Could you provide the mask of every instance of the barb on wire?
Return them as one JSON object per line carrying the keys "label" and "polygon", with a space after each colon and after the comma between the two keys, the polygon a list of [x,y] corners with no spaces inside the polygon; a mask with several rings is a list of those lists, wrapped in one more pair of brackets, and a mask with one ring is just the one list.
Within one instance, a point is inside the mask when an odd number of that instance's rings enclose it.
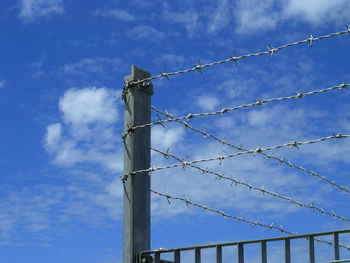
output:
{"label": "barb on wire", "polygon": [[314,40],[313,35],[312,37],[312,33],[309,37],[307,34],[308,46],[311,47]]}
{"label": "barb on wire", "polygon": [[[268,51],[265,51],[256,53],[252,53],[240,56],[231,57],[218,61],[200,65],[190,68],[173,72],[169,72],[161,73],[157,75],[142,79],[138,80],[134,80],[127,83],[124,87],[124,95],[132,85],[137,84],[155,79],[161,78],[165,78],[169,79],[169,76],[190,72],[206,68],[233,61],[237,63],[238,60],[243,59],[250,57],[266,55],[272,54],[282,49],[293,46],[305,43],[309,43],[309,38],[307,37],[306,39],[286,44],[276,48],[271,49],[269,46]],[[322,36],[313,38],[313,42],[315,41],[333,37],[339,35],[346,34],[350,33],[349,27],[347,25],[345,31],[337,32]]]}
{"label": "barb on wire", "polygon": [[229,57],[234,61],[236,68],[238,67],[238,61],[237,63],[238,57],[236,50],[234,50],[235,57],[231,57],[233,56]]}
{"label": "barb on wire", "polygon": [[[306,204],[299,201],[294,200],[290,197],[284,196],[274,192],[267,190],[262,187],[258,187],[243,181],[226,176],[210,170],[208,168],[204,169],[198,166],[191,164],[188,165],[202,172],[202,174],[210,174],[214,175],[217,179],[221,180],[221,179],[225,180],[230,181],[231,185],[235,184],[235,186],[240,185],[247,187],[250,190],[254,190],[263,194],[266,194],[292,203],[300,207],[308,208],[314,211],[320,212],[323,215],[327,215],[332,216],[339,219],[343,221],[350,221],[350,219],[344,217],[337,214],[332,210],[332,212],[327,211],[320,207],[318,207],[313,204]],[[159,153],[168,159],[170,157],[180,162],[184,161],[178,157],[174,155],[169,153],[169,148],[166,153],[154,148],[150,149],[158,153]]]}
{"label": "barb on wire", "polygon": [[[230,215],[222,211],[205,206],[191,201],[186,197],[185,198],[173,196],[167,193],[167,194],[162,193],[151,189],[151,192],[156,195],[166,198],[169,204],[170,204],[170,200],[177,200],[185,202],[187,207],[189,207],[189,205],[200,208],[200,209],[214,213],[222,216],[225,218],[229,218],[239,222],[243,222],[249,224],[253,226],[258,226],[271,230],[275,230],[281,233],[284,233],[290,235],[298,235],[298,233],[294,233],[283,228],[282,225],[276,227],[274,223],[269,224],[271,225],[261,223],[260,220],[254,221],[247,219],[243,217],[239,217]],[[320,243],[324,243],[330,245],[334,245],[332,244],[334,243],[316,238],[314,240]],[[344,248],[350,251],[350,247],[348,247],[340,243],[339,242],[339,247]]]}
{"label": "barb on wire", "polygon": [[260,106],[266,103],[280,101],[304,98],[304,97],[308,96],[322,93],[335,90],[339,90],[348,89],[350,84],[345,83],[341,83],[340,85],[327,88],[303,93],[299,92],[294,95],[283,97],[266,99],[264,100],[256,100],[256,102],[237,106],[228,108],[224,108],[220,110],[212,112],[202,113],[197,113],[193,114],[191,113],[185,116],[178,117],[174,117],[168,114],[167,119],[161,120],[158,119],[157,121],[136,126],[131,127],[124,133],[129,133],[134,130],[158,124],[181,120],[189,120],[195,117],[206,116],[220,115],[222,116],[227,113],[236,110],[244,108]]}
{"label": "barb on wire", "polygon": [[298,142],[294,141],[289,143],[264,148],[259,146],[255,149],[238,152],[232,154],[226,155],[222,155],[218,157],[214,157],[201,159],[190,161],[182,162],[174,164],[161,167],[157,167],[140,170],[134,171],[121,175],[121,180],[126,180],[128,176],[144,172],[150,172],[168,169],[183,166],[183,167],[192,164],[204,162],[222,160],[226,159],[245,154],[254,154],[259,153],[265,151],[278,149],[286,147],[295,147],[301,145],[305,145],[312,144],[328,140],[334,139],[338,139],[349,138],[350,135],[344,135],[338,132],[338,134],[313,140],[306,141],[302,142]]}

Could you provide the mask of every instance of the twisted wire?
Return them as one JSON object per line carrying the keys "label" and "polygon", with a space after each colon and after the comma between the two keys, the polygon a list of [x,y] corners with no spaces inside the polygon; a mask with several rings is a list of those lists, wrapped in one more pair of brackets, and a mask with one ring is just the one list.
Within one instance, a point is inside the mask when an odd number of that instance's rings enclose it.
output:
{"label": "twisted wire", "polygon": [[[315,178],[317,178],[326,183],[338,189],[338,190],[346,192],[350,194],[350,190],[347,189],[343,186],[339,185],[334,181],[332,181],[328,179],[324,176],[322,176],[313,171],[310,171],[300,166],[298,166],[287,160],[283,158],[276,157],[271,154],[267,154],[264,152],[257,153],[264,156],[268,159],[272,159],[277,161],[281,164],[287,165],[289,167],[303,172],[311,175]],[[217,137],[205,131],[200,130],[190,125],[186,122],[178,120],[175,121],[181,124],[185,127],[198,133],[205,137],[208,137],[224,145],[226,145],[237,150],[242,151],[247,151],[247,149],[243,148],[244,147],[234,145],[230,143],[225,139],[220,139]],[[153,106],[151,106],[152,110],[168,118],[172,116],[171,115],[167,113],[165,113],[157,109]]]}
{"label": "twisted wire", "polygon": [[261,152],[271,150],[278,149],[286,147],[294,147],[298,149],[298,145],[305,145],[312,144],[328,140],[334,139],[338,139],[349,138],[350,135],[343,135],[339,133],[338,134],[313,140],[306,141],[302,142],[293,141],[288,143],[270,147],[264,148],[259,146],[255,149],[243,151],[227,155],[219,155],[218,157],[214,157],[201,159],[190,161],[183,161],[183,162],[165,166],[161,167],[152,167],[145,169],[134,171],[127,173],[125,173],[119,177],[124,181],[131,175],[134,175],[138,173],[148,172],[150,176],[152,172],[155,171],[163,170],[182,166],[185,171],[187,165],[192,164],[210,161],[217,161],[221,164],[224,159],[226,159],[245,154],[257,154]]}
{"label": "twisted wire", "polygon": [[[273,222],[270,225],[262,223],[261,224],[259,220],[255,221],[250,220],[243,217],[238,217],[230,215],[222,211],[205,206],[191,201],[186,197],[185,198],[173,196],[167,193],[167,194],[162,193],[151,189],[152,193],[162,197],[166,198],[169,204],[171,204],[170,200],[177,200],[185,202],[187,206],[191,205],[192,206],[197,207],[203,210],[215,213],[220,215],[224,217],[225,218],[229,218],[239,222],[243,222],[254,226],[258,226],[272,230],[276,230],[281,233],[284,233],[290,235],[298,235],[298,233],[294,233],[283,228],[282,225],[278,226],[275,226]],[[332,244],[334,243],[316,238],[314,239],[319,243],[324,243],[330,245],[334,245]],[[350,251],[350,247],[348,247],[340,243],[339,242],[339,247],[344,248]]]}
{"label": "twisted wire", "polygon": [[[350,221],[350,219],[344,217],[337,214],[332,210],[332,212],[327,211],[320,207],[315,206],[313,203],[311,205],[303,203],[299,201],[294,200],[290,197],[284,196],[274,192],[264,189],[265,188],[255,186],[243,181],[226,176],[210,170],[208,168],[204,169],[198,166],[191,164],[188,165],[200,171],[204,174],[211,174],[215,176],[219,180],[223,179],[231,182],[231,187],[234,183],[237,187],[238,184],[246,187],[250,190],[254,190],[259,192],[265,194],[290,202],[299,206],[299,207],[303,207],[311,209],[313,211],[318,211],[323,215],[327,215],[332,216],[339,219],[343,221]],[[150,149],[154,151],[163,155],[167,159],[170,157],[180,162],[183,162],[183,160],[176,156],[167,152],[166,153],[154,148]]]}
{"label": "twisted wire", "polygon": [[202,73],[202,69],[229,62],[234,61],[237,67],[238,60],[244,59],[250,57],[260,56],[265,55],[273,55],[278,51],[285,48],[305,43],[309,44],[307,45],[312,47],[312,43],[315,41],[333,37],[339,35],[350,33],[349,27],[347,25],[347,30],[333,33],[315,38],[311,35],[306,37],[306,39],[286,44],[279,47],[275,48],[270,45],[267,47],[267,51],[252,53],[240,56],[237,56],[236,51],[234,57],[232,56],[226,59],[206,64],[201,64],[198,59],[199,64],[187,69],[173,72],[168,72],[166,68],[164,68],[165,72],[158,75],[153,76],[146,78],[138,80],[133,80],[129,82],[125,83],[125,85],[122,94],[123,99],[127,93],[129,88],[130,88],[134,85],[151,81],[151,80],[161,78],[165,78],[169,80],[169,76],[195,71]]}
{"label": "twisted wire", "polygon": [[190,119],[201,116],[205,116],[222,115],[222,116],[226,113],[236,110],[244,108],[260,106],[266,103],[280,101],[303,98],[310,95],[318,94],[338,89],[339,90],[347,89],[350,84],[342,83],[340,85],[327,88],[303,93],[304,92],[299,92],[295,95],[287,96],[285,97],[273,98],[262,100],[256,100],[256,102],[233,107],[225,108],[214,112],[196,113],[194,114],[190,113],[186,116],[174,117],[168,114],[167,115],[167,119],[164,120],[160,119],[154,122],[144,124],[131,127],[124,133],[123,138],[124,138],[134,130],[158,124],[168,123],[169,122],[183,120],[189,121]]}

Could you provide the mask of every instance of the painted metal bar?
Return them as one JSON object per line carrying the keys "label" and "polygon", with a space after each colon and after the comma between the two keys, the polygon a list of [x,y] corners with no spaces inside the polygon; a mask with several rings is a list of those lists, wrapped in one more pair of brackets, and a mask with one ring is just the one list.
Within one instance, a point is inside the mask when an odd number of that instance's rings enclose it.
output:
{"label": "painted metal bar", "polygon": [[216,245],[216,263],[222,263],[222,246],[218,245],[217,247]]}
{"label": "painted metal bar", "polygon": [[195,250],[195,263],[201,263],[201,249],[199,248],[195,248],[194,252]]}
{"label": "painted metal bar", "polygon": [[285,244],[284,242],[285,248],[285,263],[291,263],[291,259],[290,246],[290,239],[285,239]]}
{"label": "painted metal bar", "polygon": [[262,241],[261,244],[261,262],[263,263],[267,263],[267,254],[266,241]]}
{"label": "painted metal bar", "polygon": [[311,263],[315,263],[315,258],[314,243],[314,238],[315,237],[311,236],[308,238],[309,240],[308,239],[309,243],[309,262]]}
{"label": "painted metal bar", "polygon": [[244,245],[243,243],[239,243],[238,246],[238,263],[244,263]]}
{"label": "painted metal bar", "polygon": [[322,262],[323,263],[337,263],[350,262],[350,259],[346,259],[342,260],[336,260],[332,261]]}
{"label": "painted metal bar", "polygon": [[160,263],[160,252],[156,252],[155,254],[154,252],[154,262],[156,263]]}
{"label": "painted metal bar", "polygon": [[174,263],[180,263],[180,250],[175,250],[174,253]]}
{"label": "painted metal bar", "polygon": [[338,233],[334,233],[333,235],[334,243],[333,241],[334,245],[334,260],[338,260],[340,259],[339,250],[339,235]]}

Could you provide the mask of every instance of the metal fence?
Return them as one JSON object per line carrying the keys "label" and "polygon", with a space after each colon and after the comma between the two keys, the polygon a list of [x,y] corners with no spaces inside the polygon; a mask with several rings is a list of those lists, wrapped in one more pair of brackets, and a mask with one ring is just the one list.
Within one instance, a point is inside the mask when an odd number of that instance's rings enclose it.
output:
{"label": "metal fence", "polygon": [[[317,233],[273,238],[243,241],[227,243],[215,244],[199,246],[186,247],[170,249],[161,249],[141,252],[139,256],[139,263],[149,263],[153,262],[158,263],[181,263],[181,253],[185,251],[193,251],[193,263],[201,263],[202,257],[202,250],[211,248],[215,250],[216,263],[223,263],[223,247],[230,247],[237,250],[237,259],[231,259],[230,262],[245,263],[245,245],[252,244],[260,244],[260,263],[267,263],[268,261],[267,244],[273,242],[283,242],[284,246],[284,263],[291,263],[291,240],[308,240],[308,260],[304,262],[316,263],[315,258],[315,242],[319,242],[326,243],[333,246],[333,260],[324,262],[324,261],[318,263],[350,262],[350,259],[340,259],[340,248],[350,249],[347,247],[339,243],[340,234],[350,233],[350,230],[341,230],[336,231]],[[172,261],[162,259],[162,255],[166,253],[172,253],[174,257]],[[331,242],[322,240],[318,238],[326,236],[331,236],[334,240]]]}

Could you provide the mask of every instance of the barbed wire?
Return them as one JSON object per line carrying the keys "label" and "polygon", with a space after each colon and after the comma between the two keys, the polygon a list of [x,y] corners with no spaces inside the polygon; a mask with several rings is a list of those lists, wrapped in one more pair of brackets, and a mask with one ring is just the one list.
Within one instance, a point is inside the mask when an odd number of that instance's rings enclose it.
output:
{"label": "barbed wire", "polygon": [[[293,168],[308,174],[312,175],[312,176],[321,180],[326,183],[330,184],[332,186],[337,188],[338,190],[346,192],[350,194],[350,190],[347,189],[343,186],[339,185],[334,181],[332,181],[328,179],[324,176],[322,176],[313,171],[310,171],[300,166],[298,166],[294,164],[290,161],[283,158],[276,157],[271,154],[267,154],[264,152],[257,153],[264,156],[268,159],[272,159],[277,161],[281,164],[287,165],[288,167]],[[180,121],[182,120],[177,120],[175,121],[181,124],[185,127],[198,133],[205,137],[208,137],[224,145],[226,145],[237,150],[243,151],[247,151],[247,149],[246,149],[241,146],[237,146],[230,143],[225,139],[220,139],[217,137],[205,131],[200,130],[191,126],[188,122]],[[171,116],[170,114],[166,113],[163,112],[157,109],[153,106],[151,106],[152,110],[156,111],[158,113],[167,117]]]}
{"label": "barbed wire", "polygon": [[244,222],[255,226],[259,226],[267,228],[272,229],[278,230],[281,233],[285,233],[291,235],[296,235],[299,233],[294,233],[283,229],[282,226],[275,226],[274,223],[273,223],[269,225],[261,223],[258,221],[254,221],[256,222],[243,218],[245,217],[238,217],[230,215],[222,211],[211,208],[209,206],[205,206],[191,201],[186,197],[185,198],[172,196],[167,193],[168,194],[161,193],[152,189],[151,188],[151,192],[155,194],[166,198],[169,204],[170,204],[170,200],[180,200],[186,203],[187,206],[190,205],[200,208],[204,210],[212,212],[220,215],[224,217],[225,218],[230,218],[240,222]]}
{"label": "barbed wire", "polygon": [[134,171],[128,173],[124,173],[124,174],[120,176],[121,180],[124,181],[131,175],[134,175],[138,173],[148,172],[150,176],[152,172],[162,170],[178,167],[182,166],[185,171],[187,165],[204,162],[213,161],[219,161],[220,165],[224,159],[226,159],[245,154],[257,154],[261,152],[271,150],[278,149],[286,147],[294,147],[299,149],[298,145],[305,145],[312,144],[320,142],[337,138],[337,139],[348,138],[350,137],[350,135],[343,135],[339,132],[338,134],[313,140],[301,142],[294,141],[287,143],[275,146],[263,148],[264,147],[259,146],[255,149],[243,151],[227,155],[220,155],[220,153],[218,157],[213,157],[201,159],[190,161],[183,161],[183,162],[165,166],[161,167],[152,167],[145,169]]}
{"label": "barbed wire", "polygon": [[234,57],[232,56],[226,59],[206,64],[202,64],[198,58],[198,65],[194,65],[193,67],[183,70],[172,72],[167,71],[166,67],[164,67],[164,73],[146,78],[138,80],[133,80],[129,82],[125,83],[125,85],[122,93],[122,97],[125,98],[125,96],[128,91],[128,89],[134,85],[151,81],[151,80],[161,78],[165,78],[169,80],[169,76],[195,71],[202,73],[202,69],[229,62],[234,61],[236,66],[238,65],[238,60],[244,59],[250,57],[260,56],[265,55],[271,55],[271,56],[280,50],[289,47],[305,43],[307,43],[310,48],[314,41],[320,40],[333,37],[339,35],[350,33],[349,26],[346,26],[346,30],[344,31],[337,32],[315,38],[311,35],[306,37],[306,39],[286,44],[279,47],[275,48],[270,45],[267,47],[267,51],[260,52],[247,54],[238,57],[236,51],[234,51],[235,55]]}
{"label": "barbed wire", "polygon": [[244,108],[261,106],[265,103],[280,101],[303,98],[310,95],[318,94],[334,90],[339,90],[348,89],[350,84],[345,83],[341,83],[340,85],[327,88],[303,93],[304,92],[299,92],[294,95],[283,97],[266,99],[264,100],[256,100],[256,102],[233,107],[226,108],[216,111],[212,112],[198,113],[193,113],[195,114],[190,113],[186,116],[174,117],[166,113],[167,119],[163,120],[164,119],[158,119],[157,121],[140,125],[129,127],[128,129],[122,136],[123,139],[134,130],[147,127],[154,125],[166,123],[174,121],[184,120],[188,121],[193,118],[201,116],[208,116],[219,115],[219,114],[223,115],[232,111]]}
{"label": "barbed wire", "polygon": [[[168,203],[171,204],[170,200],[177,200],[185,202],[187,206],[189,205],[200,208],[200,209],[218,214],[224,217],[225,218],[229,218],[239,222],[243,222],[254,226],[258,226],[272,230],[276,230],[281,233],[284,233],[290,235],[298,235],[298,233],[294,233],[290,231],[284,229],[282,225],[278,226],[275,226],[273,222],[270,225],[262,223],[261,224],[259,220],[255,221],[250,220],[243,217],[239,217],[230,215],[222,211],[205,206],[191,201],[186,197],[185,198],[173,196],[167,193],[167,194],[162,193],[151,189],[151,192],[159,196],[161,196],[167,199]],[[332,244],[334,243],[316,238],[315,239],[316,241],[320,243],[324,243],[330,245],[334,245]],[[345,248],[346,249],[350,251],[350,247],[348,247],[340,243],[339,242],[339,247]]]}
{"label": "barbed wire", "polygon": [[[303,203],[299,201],[294,200],[290,197],[284,196],[274,192],[267,190],[262,187],[258,187],[243,181],[239,179],[235,179],[224,175],[226,173],[220,174],[210,170],[207,168],[205,169],[201,167],[191,164],[188,165],[202,172],[202,174],[211,174],[215,176],[219,180],[223,179],[231,182],[231,187],[234,183],[237,187],[238,184],[246,187],[250,190],[254,190],[259,192],[265,194],[290,202],[299,206],[299,207],[303,207],[311,209],[313,211],[318,211],[323,215],[327,215],[335,217],[343,221],[350,221],[350,219],[344,217],[337,214],[332,210],[332,212],[327,211],[320,207],[315,206],[313,203],[311,205]],[[169,153],[169,148],[166,153],[154,148],[150,149],[154,151],[163,155],[167,159],[170,157],[180,162],[184,161],[178,157],[174,155]]]}

